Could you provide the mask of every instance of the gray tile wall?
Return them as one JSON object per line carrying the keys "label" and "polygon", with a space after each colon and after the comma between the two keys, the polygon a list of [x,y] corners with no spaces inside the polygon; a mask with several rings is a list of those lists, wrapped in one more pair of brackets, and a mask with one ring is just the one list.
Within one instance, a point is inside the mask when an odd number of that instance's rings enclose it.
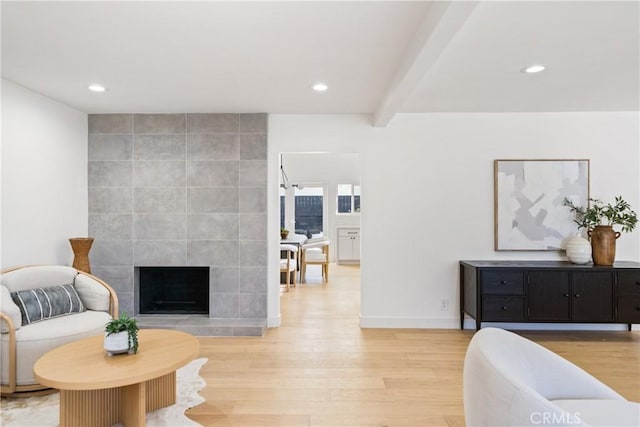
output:
{"label": "gray tile wall", "polygon": [[266,196],[267,184],[267,114],[97,114],[89,116],[89,234],[95,238],[90,256],[92,272],[112,285],[118,293],[121,311],[137,314],[134,278],[136,266],[210,266],[210,318],[267,319],[267,245],[266,238],[267,216]]}

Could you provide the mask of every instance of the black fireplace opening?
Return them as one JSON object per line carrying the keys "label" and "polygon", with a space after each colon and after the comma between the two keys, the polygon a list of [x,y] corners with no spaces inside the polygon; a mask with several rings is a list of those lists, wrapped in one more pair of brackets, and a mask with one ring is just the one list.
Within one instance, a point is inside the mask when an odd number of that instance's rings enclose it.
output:
{"label": "black fireplace opening", "polygon": [[140,314],[209,314],[209,267],[139,267],[139,290]]}

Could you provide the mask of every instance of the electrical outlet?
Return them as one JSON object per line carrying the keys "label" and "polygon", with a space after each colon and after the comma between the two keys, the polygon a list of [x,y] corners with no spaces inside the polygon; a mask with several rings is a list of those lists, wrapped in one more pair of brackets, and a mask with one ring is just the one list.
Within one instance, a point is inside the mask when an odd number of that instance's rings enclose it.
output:
{"label": "electrical outlet", "polygon": [[442,298],[440,302],[440,310],[445,311],[447,311],[449,306],[449,300],[446,298]]}

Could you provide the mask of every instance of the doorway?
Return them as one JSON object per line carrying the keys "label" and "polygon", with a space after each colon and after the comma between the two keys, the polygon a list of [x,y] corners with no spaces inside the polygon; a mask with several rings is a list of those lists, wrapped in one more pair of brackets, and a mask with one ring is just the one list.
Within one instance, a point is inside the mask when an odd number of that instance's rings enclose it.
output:
{"label": "doorway", "polygon": [[[360,178],[360,153],[303,153],[286,152],[281,154],[280,193],[279,215],[280,227],[308,238],[323,236],[330,239],[330,261],[334,266],[338,264],[339,248],[342,228],[349,228],[351,233],[355,228],[359,234],[361,211]],[[357,269],[360,259],[352,260],[350,265]],[[356,280],[360,289],[359,273]],[[360,256],[360,250],[352,252]],[[355,244],[350,239],[349,244]]]}

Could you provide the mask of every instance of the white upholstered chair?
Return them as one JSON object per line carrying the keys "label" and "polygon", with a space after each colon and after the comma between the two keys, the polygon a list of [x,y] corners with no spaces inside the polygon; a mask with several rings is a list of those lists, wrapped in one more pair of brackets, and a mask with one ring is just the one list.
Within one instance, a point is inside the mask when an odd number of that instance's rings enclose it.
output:
{"label": "white upholstered chair", "polygon": [[[107,321],[118,316],[118,299],[113,289],[99,278],[66,266],[27,266],[3,271],[0,277],[0,324],[1,328],[0,341],[1,393],[5,395],[33,392],[49,388],[38,383],[34,377],[33,366],[38,358],[49,351],[64,344],[86,337],[103,333]],[[65,306],[64,316],[57,312],[58,306]],[[77,304],[76,293],[83,304]],[[58,298],[64,294],[69,298]],[[70,303],[67,307],[63,300]]]}
{"label": "white upholstered chair", "polygon": [[612,389],[569,361],[541,346],[516,334],[498,328],[483,328],[477,332],[470,343],[465,357],[463,374],[464,410],[467,426],[563,426],[640,426],[640,404],[628,401]]}
{"label": "white upholstered chair", "polygon": [[324,282],[328,282],[329,262],[329,249],[330,241],[328,238],[318,237],[310,239],[300,247],[301,254],[300,255],[300,261],[301,265],[300,270],[301,282],[305,282],[307,265],[320,265]]}
{"label": "white upholstered chair", "polygon": [[[286,291],[289,291],[290,286],[295,286],[296,282],[297,266],[297,259],[298,247],[294,245],[288,244],[281,244],[280,249],[281,257],[283,253],[286,253],[286,258],[281,258],[280,261],[280,272],[285,274],[285,279]],[[291,283],[291,276],[293,276],[293,283]]]}

